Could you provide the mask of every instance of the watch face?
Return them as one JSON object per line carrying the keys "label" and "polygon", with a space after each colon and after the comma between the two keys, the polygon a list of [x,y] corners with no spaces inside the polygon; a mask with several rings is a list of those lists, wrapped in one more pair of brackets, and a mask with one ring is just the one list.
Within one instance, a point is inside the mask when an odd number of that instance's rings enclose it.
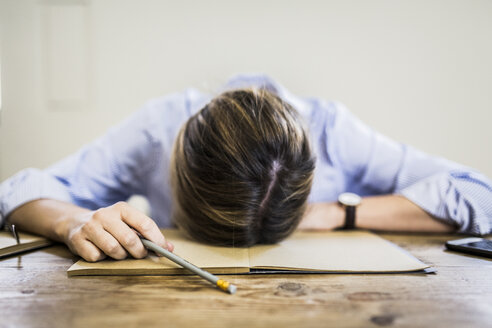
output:
{"label": "watch face", "polygon": [[352,193],[342,193],[339,197],[338,199],[341,204],[348,206],[356,206],[360,204],[361,202],[361,198],[359,195]]}

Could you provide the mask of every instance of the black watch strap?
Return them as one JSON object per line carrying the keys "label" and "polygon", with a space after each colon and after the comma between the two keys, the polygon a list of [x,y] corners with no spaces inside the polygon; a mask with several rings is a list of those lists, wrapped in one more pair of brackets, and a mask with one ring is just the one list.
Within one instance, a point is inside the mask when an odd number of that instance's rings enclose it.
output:
{"label": "black watch strap", "polygon": [[344,229],[354,229],[355,227],[355,222],[356,206],[345,206],[346,216],[345,215],[345,220]]}

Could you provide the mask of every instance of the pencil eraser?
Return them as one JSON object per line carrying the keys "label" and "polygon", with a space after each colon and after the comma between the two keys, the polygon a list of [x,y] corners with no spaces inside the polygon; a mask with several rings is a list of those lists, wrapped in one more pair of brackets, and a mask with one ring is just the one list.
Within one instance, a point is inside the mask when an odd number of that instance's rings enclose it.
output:
{"label": "pencil eraser", "polygon": [[230,284],[227,289],[230,294],[235,294],[235,293],[237,289],[235,285]]}

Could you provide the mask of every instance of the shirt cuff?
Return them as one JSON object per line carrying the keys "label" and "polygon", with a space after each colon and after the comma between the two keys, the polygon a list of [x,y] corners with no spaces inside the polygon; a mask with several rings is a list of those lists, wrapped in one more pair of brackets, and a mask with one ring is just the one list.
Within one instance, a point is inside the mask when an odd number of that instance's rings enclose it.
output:
{"label": "shirt cuff", "polygon": [[38,169],[29,168],[21,171],[3,182],[0,186],[0,227],[4,225],[6,217],[14,210],[18,207],[28,202],[38,199],[54,199],[71,203],[72,199],[66,187],[61,182],[51,175]]}
{"label": "shirt cuff", "polygon": [[[484,210],[489,204],[481,204],[480,199],[470,195],[486,194],[490,193],[489,188],[484,188],[484,183],[479,180],[474,182],[470,174],[456,173],[449,172],[433,175],[399,191],[396,193],[405,197],[420,207],[425,211],[434,217],[459,228],[457,232],[483,235],[491,232],[492,225]],[[467,179],[459,179],[465,175]]]}

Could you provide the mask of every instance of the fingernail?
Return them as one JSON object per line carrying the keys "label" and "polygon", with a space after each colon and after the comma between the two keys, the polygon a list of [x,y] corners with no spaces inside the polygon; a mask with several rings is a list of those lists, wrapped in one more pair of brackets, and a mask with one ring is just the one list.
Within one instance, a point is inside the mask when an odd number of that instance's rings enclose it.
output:
{"label": "fingernail", "polygon": [[169,251],[173,251],[174,247],[174,245],[168,241],[166,241],[167,247],[167,248]]}

